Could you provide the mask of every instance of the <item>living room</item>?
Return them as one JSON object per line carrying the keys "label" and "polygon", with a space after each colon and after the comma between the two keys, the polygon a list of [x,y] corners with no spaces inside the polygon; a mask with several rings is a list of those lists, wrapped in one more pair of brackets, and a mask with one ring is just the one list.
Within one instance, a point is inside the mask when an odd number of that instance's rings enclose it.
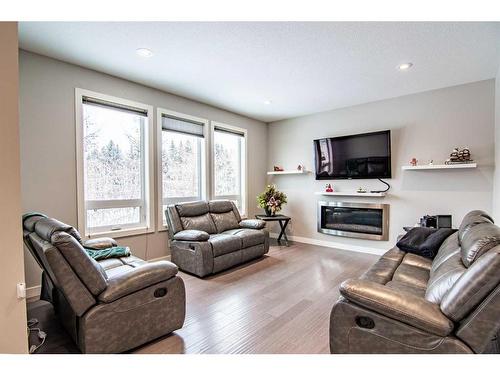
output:
{"label": "living room", "polygon": [[500,229],[494,223],[500,219],[498,156],[500,120],[500,23],[490,19],[460,22],[456,18],[440,22],[324,22],[290,20],[236,22],[237,16],[220,22],[126,21],[114,22],[42,21],[0,22],[1,43],[5,52],[1,69],[3,113],[2,168],[4,179],[2,230],[7,271],[2,276],[2,330],[0,353],[61,354],[55,358],[77,358],[66,354],[295,354],[328,354],[341,361],[339,354],[500,354]]}

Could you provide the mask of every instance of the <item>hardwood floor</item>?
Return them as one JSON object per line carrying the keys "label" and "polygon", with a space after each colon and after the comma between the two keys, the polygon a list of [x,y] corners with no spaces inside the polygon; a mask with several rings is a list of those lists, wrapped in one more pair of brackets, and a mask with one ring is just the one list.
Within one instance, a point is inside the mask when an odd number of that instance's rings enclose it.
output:
{"label": "hardwood floor", "polygon": [[202,279],[182,273],[187,293],[187,314],[184,327],[173,334],[137,349],[134,353],[266,353],[270,354],[293,353],[329,353],[328,331],[329,327],[329,315],[334,302],[339,297],[338,286],[345,279],[358,276],[377,260],[377,256],[291,242],[290,247],[272,246],[266,257],[208,278]]}
{"label": "hardwood floor", "polygon": [[[347,278],[359,276],[377,260],[378,256],[291,242],[289,247],[272,245],[268,255],[260,259],[204,279],[181,273],[186,285],[187,303],[187,313],[184,327],[173,334],[166,336],[133,351],[135,353],[260,353],[265,354],[306,353],[329,353],[329,315],[333,304],[339,296],[338,285]],[[76,347],[55,318],[51,305],[39,301],[29,305],[28,316],[40,320],[39,327],[48,333],[47,342],[36,353],[78,353]],[[32,334],[30,338],[30,344],[36,344],[40,341]]]}

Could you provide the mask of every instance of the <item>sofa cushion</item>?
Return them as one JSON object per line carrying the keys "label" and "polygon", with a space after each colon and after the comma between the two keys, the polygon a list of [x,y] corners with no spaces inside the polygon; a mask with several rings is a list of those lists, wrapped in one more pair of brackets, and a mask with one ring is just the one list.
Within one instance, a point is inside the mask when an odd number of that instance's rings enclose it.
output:
{"label": "sofa cushion", "polygon": [[106,278],[106,274],[100,264],[89,256],[79,242],[71,235],[65,232],[55,232],[52,236],[52,240],[51,241],[57,248],[77,275],[83,282],[93,295],[97,295],[103,291],[107,287]]}
{"label": "sofa cushion", "polygon": [[243,228],[254,229],[261,229],[265,228],[266,224],[267,223],[263,220],[255,219],[246,219],[241,221],[240,221],[239,225]]}
{"label": "sofa cushion", "polygon": [[265,243],[265,234],[262,230],[248,229],[239,229],[234,229],[223,232],[223,234],[233,235],[239,237],[242,243],[242,248],[245,248]]}
{"label": "sofa cushion", "polygon": [[183,241],[193,241],[197,242],[202,241],[206,241],[209,239],[209,235],[206,231],[195,230],[191,229],[193,230],[183,230],[179,232],[176,233],[173,237],[174,240]]}
{"label": "sofa cushion", "polygon": [[217,233],[217,230],[210,214],[208,213],[198,216],[190,216],[186,217],[181,215],[181,220],[184,230],[198,230],[207,232],[208,234],[212,234]]}
{"label": "sofa cushion", "polygon": [[215,234],[210,236],[209,242],[212,246],[213,256],[216,257],[236,251],[240,250],[242,246],[241,240],[238,236],[225,234]]}
{"label": "sofa cushion", "polygon": [[420,297],[424,297],[425,293],[425,288],[418,287],[413,285],[397,281],[391,281],[386,284],[387,287],[407,293]]}
{"label": "sofa cushion", "polygon": [[493,219],[485,212],[480,210],[473,210],[464,216],[458,230],[459,236],[459,242],[461,242],[465,234],[468,230],[476,225],[483,223],[494,223]]}
{"label": "sofa cushion", "polygon": [[421,267],[401,263],[395,271],[392,280],[405,283],[420,288],[425,288],[429,279],[429,270]]}
{"label": "sofa cushion", "polygon": [[462,262],[460,251],[461,250],[457,249],[435,268],[432,268],[425,295],[425,299],[434,303],[440,304],[443,298],[453,286],[460,276],[464,273],[466,269]]}
{"label": "sofa cushion", "polygon": [[237,220],[234,214],[231,209],[231,211],[223,213],[212,213],[210,214],[215,224],[218,233],[221,233],[227,230],[232,229],[239,228],[239,225]]}
{"label": "sofa cushion", "polygon": [[[500,246],[497,246],[480,257],[464,272],[449,291],[443,298],[441,302],[441,309],[446,316],[455,321],[459,321],[463,319],[491,293],[500,283]],[[498,320],[498,313],[494,318]]]}
{"label": "sofa cushion", "polygon": [[212,213],[219,213],[232,212],[233,210],[233,206],[230,200],[213,200],[209,202],[209,211]]}
{"label": "sofa cushion", "polygon": [[482,223],[473,226],[465,232],[461,241],[461,250],[462,260],[465,266],[468,267],[483,254],[500,243],[500,228],[491,223]]}
{"label": "sofa cushion", "polygon": [[198,201],[194,202],[190,202],[182,203],[175,205],[175,206],[180,217],[187,217],[198,216],[203,215],[209,212],[209,207],[207,201]]}
{"label": "sofa cushion", "polygon": [[391,281],[395,271],[401,263],[406,253],[396,247],[385,253],[377,262],[360,277],[361,279],[368,280],[381,284],[385,284],[390,281]]}

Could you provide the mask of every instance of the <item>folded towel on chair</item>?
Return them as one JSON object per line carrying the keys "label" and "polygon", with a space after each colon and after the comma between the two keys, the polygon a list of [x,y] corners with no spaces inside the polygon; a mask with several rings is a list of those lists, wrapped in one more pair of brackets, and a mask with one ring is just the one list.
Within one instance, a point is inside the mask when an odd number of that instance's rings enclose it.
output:
{"label": "folded towel on chair", "polygon": [[114,258],[127,257],[131,255],[129,247],[117,246],[107,248],[98,250],[95,249],[85,248],[86,251],[89,256],[97,261],[105,259]]}

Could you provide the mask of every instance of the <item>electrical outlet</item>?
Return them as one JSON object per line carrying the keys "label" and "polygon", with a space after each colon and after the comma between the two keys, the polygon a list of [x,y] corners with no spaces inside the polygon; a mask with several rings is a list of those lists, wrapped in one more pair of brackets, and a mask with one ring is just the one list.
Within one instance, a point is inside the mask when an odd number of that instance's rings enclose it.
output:
{"label": "electrical outlet", "polygon": [[18,283],[17,286],[17,298],[20,299],[25,299],[26,297],[26,284],[24,283]]}

